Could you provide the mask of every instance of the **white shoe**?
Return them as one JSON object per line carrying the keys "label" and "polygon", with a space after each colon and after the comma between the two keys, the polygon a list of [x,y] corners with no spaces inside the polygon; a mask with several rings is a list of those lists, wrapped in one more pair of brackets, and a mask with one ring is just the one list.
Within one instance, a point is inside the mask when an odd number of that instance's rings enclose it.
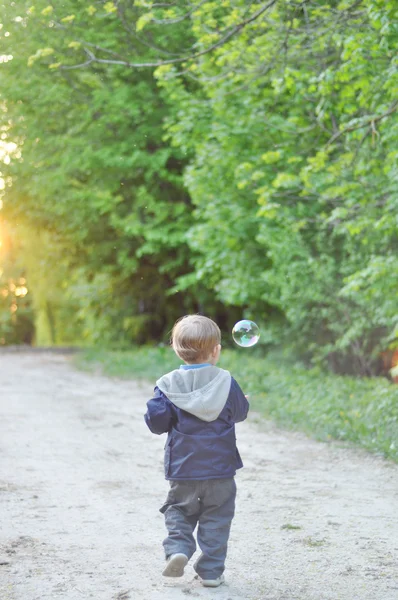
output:
{"label": "white shoe", "polygon": [[219,586],[225,582],[225,580],[224,575],[222,575],[216,579],[212,580],[201,579],[201,582],[204,587],[210,587],[214,588]]}
{"label": "white shoe", "polygon": [[163,571],[162,575],[166,577],[182,577],[184,574],[184,568],[188,562],[188,558],[185,554],[177,553],[170,556],[167,560],[167,565]]}

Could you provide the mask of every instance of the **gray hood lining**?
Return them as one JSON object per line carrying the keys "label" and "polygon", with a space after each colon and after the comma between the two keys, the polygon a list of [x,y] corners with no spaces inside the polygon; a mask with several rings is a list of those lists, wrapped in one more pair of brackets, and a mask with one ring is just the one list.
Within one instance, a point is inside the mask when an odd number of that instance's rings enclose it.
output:
{"label": "gray hood lining", "polygon": [[216,420],[223,409],[228,398],[231,385],[231,376],[229,372],[214,366],[208,366],[198,369],[177,369],[165,375],[156,382],[157,387],[166,395],[169,400],[179,408],[184,410],[205,421],[210,422]]}

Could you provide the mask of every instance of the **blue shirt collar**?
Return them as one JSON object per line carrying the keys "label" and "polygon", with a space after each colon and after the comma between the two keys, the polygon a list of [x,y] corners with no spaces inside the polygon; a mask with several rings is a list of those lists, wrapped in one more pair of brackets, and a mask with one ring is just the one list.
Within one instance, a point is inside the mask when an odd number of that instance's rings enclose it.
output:
{"label": "blue shirt collar", "polygon": [[199,364],[192,364],[190,365],[186,364],[180,365],[180,367],[179,368],[184,370],[195,369],[212,366],[211,363],[201,363]]}

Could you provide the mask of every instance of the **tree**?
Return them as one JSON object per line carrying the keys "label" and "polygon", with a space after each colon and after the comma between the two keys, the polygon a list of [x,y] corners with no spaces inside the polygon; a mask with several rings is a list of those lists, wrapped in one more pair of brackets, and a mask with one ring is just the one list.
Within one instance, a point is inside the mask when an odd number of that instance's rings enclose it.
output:
{"label": "tree", "polygon": [[[185,234],[190,222],[190,200],[182,185],[181,174],[186,159],[179,150],[172,150],[162,139],[166,109],[151,73],[139,74],[117,67],[105,70],[102,65],[90,70],[61,70],[58,59],[61,54],[73,57],[79,49],[74,37],[82,31],[96,42],[108,45],[109,50],[131,44],[124,31],[117,29],[108,6],[96,16],[93,7],[85,8],[78,2],[63,3],[58,26],[54,20],[56,11],[45,2],[4,7],[9,33],[7,55],[14,57],[4,65],[7,84],[3,94],[3,128],[6,138],[15,142],[17,149],[9,165],[5,165],[5,174],[13,183],[4,197],[4,211],[8,219],[34,229],[48,248],[45,273],[40,266],[39,253],[30,256],[31,273],[41,273],[38,306],[46,304],[47,289],[54,286],[47,278],[47,274],[63,269],[61,281],[64,303],[78,308],[76,317],[87,340],[124,343],[147,340],[160,335],[181,312],[195,310],[198,300],[191,295],[176,294],[172,301],[167,295],[177,276],[189,270]],[[56,339],[63,339],[62,330],[70,324],[68,319],[56,326]]]}
{"label": "tree", "polygon": [[[190,231],[190,247],[197,252],[194,274],[181,279],[182,285],[210,278],[221,300],[251,307],[266,321],[273,337],[292,344],[311,359],[327,360],[330,367],[341,372],[372,374],[379,368],[379,352],[389,344],[396,344],[398,316],[394,290],[397,284],[397,188],[396,153],[398,129],[395,62],[398,39],[396,28],[397,8],[394,2],[275,2],[271,11],[232,39],[189,65],[179,78],[176,66],[164,65],[156,71],[161,85],[169,92],[174,111],[167,124],[171,142],[195,156],[184,177],[196,208],[197,224]],[[197,47],[205,48],[209,29],[218,32],[231,23],[228,11],[222,12],[215,3],[204,3],[200,9],[201,27],[191,27],[197,34]],[[185,78],[193,78],[200,87],[200,93],[192,94],[186,87]],[[276,307],[285,319],[275,335]],[[242,23],[242,14],[236,13],[236,21]]]}
{"label": "tree", "polygon": [[[263,339],[291,345],[311,361],[321,360],[340,372],[371,374],[377,371],[380,350],[396,343],[398,319],[395,298],[397,275],[397,163],[398,105],[396,93],[397,7],[394,1],[368,0],[247,1],[235,0],[164,3],[120,0],[81,7],[75,0],[68,0],[59,8],[40,1],[23,13],[20,6],[6,9],[10,28],[8,56],[15,57],[4,65],[11,85],[2,99],[6,110],[3,126],[23,150],[23,162],[14,161],[7,170],[14,181],[5,207],[10,219],[26,218],[68,248],[69,290],[75,297],[90,339],[142,339],[139,335],[157,337],[177,314],[210,306],[227,321],[237,308],[263,322]],[[14,82],[10,65],[25,72],[29,85]],[[114,323],[124,323],[125,334]]]}
{"label": "tree", "polygon": [[1,262],[0,275],[0,346],[12,344],[30,344],[34,336],[33,313],[32,308],[23,265],[18,260],[19,253],[13,240],[12,232],[4,221],[0,219],[0,258]]}

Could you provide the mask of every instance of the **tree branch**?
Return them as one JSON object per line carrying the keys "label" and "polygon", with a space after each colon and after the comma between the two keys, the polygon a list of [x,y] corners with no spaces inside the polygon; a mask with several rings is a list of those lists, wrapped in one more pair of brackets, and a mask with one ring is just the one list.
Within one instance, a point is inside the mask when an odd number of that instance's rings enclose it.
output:
{"label": "tree branch", "polygon": [[[102,64],[110,64],[124,66],[131,68],[155,68],[168,65],[177,64],[195,59],[205,55],[224,45],[227,41],[240,32],[248,25],[256,20],[270,8],[280,0],[270,0],[252,15],[238,24],[220,39],[206,49],[187,56],[161,61],[137,63],[121,60],[101,59],[90,53],[92,57],[90,61]],[[86,62],[82,64],[73,66],[65,67],[63,68],[78,68],[87,64]]]}
{"label": "tree branch", "polygon": [[161,25],[167,25],[180,23],[190,17],[194,11],[201,7],[207,0],[202,0],[196,5],[192,6],[191,10],[190,10],[186,13],[180,17],[177,17],[173,19],[151,19],[151,22]]}
{"label": "tree branch", "polygon": [[378,122],[387,117],[396,111],[398,107],[398,101],[394,102],[386,112],[380,115],[370,117],[366,122],[346,128],[334,134],[327,143],[327,147],[334,143],[336,140],[346,133],[369,126],[370,126],[373,133],[375,130],[375,123]]}
{"label": "tree branch", "polygon": [[59,69],[66,70],[70,70],[84,67],[89,65],[94,62],[95,62],[95,57],[88,49],[84,48],[84,50],[89,57],[89,59],[83,63],[80,63],[76,65],[72,65],[70,66],[66,65],[62,65]]}
{"label": "tree branch", "polygon": [[118,8],[117,13],[123,27],[129,36],[133,37],[138,43],[150,48],[161,54],[172,56],[178,56],[178,54],[171,52],[152,43],[143,37],[139,36],[133,28],[127,23],[125,13],[120,5]]}

